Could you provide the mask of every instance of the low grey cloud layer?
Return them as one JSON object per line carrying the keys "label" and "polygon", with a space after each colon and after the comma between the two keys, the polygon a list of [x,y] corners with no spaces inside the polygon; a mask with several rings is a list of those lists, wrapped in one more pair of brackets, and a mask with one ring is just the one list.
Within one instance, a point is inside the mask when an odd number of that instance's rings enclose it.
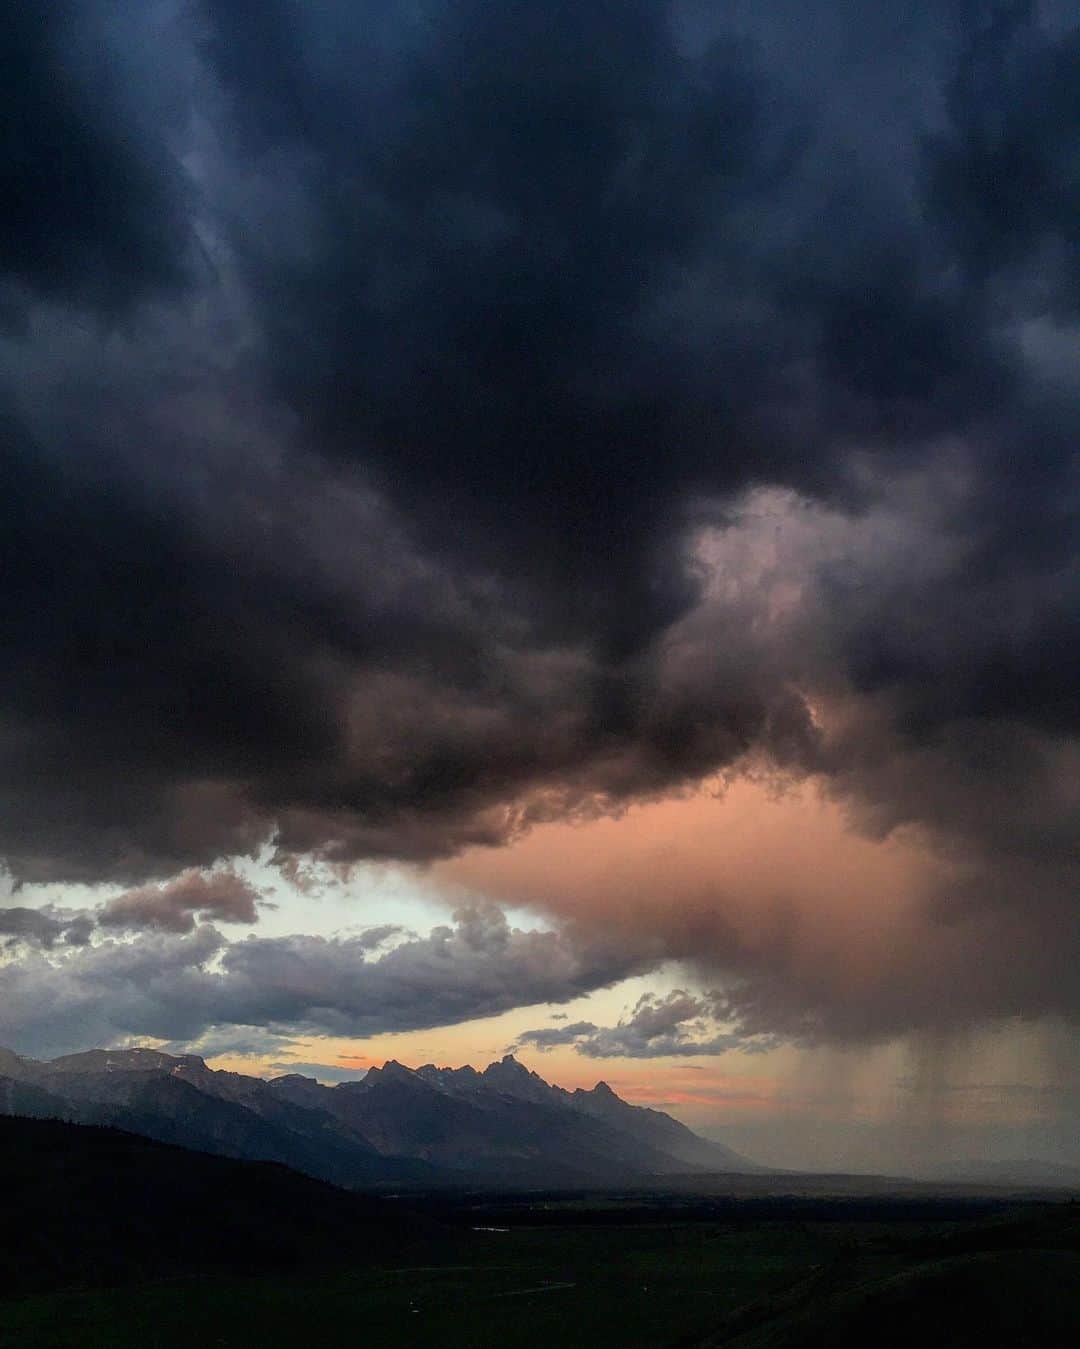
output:
{"label": "low grey cloud layer", "polygon": [[498,910],[466,908],[456,913],[454,925],[436,927],[425,937],[406,937],[385,925],[352,937],[328,938],[300,935],[272,939],[253,937],[230,943],[209,923],[184,933],[157,930],[126,941],[103,937],[80,949],[26,951],[19,959],[0,963],[0,1042],[28,1054],[59,1052],[90,1043],[107,1044],[131,1036],[190,1043],[212,1031],[214,1043],[243,1044],[231,1028],[256,1028],[276,1034],[327,1034],[361,1036],[439,1026],[492,1015],[532,1003],[567,1001],[636,972],[646,963],[604,943],[576,943],[557,933],[514,929]]}
{"label": "low grey cloud layer", "polygon": [[662,997],[649,993],[642,995],[630,1013],[614,1027],[600,1027],[588,1021],[524,1031],[519,1037],[515,1047],[529,1047],[543,1051],[570,1044],[580,1054],[593,1058],[643,1058],[713,1056],[737,1049],[746,1052],[763,1052],[773,1045],[768,1039],[749,1037],[735,1030],[721,1030],[717,1024],[715,1000],[676,990]]}
{"label": "low grey cloud layer", "polygon": [[7,937],[10,951],[21,945],[50,949],[57,944],[86,945],[97,931],[113,929],[132,931],[154,929],[176,933],[192,933],[197,919],[239,924],[256,924],[259,918],[258,905],[264,902],[253,883],[231,871],[201,872],[191,868],[163,884],[143,886],[123,892],[97,906],[78,909],[50,903],[36,907],[18,906],[0,909],[0,937]]}

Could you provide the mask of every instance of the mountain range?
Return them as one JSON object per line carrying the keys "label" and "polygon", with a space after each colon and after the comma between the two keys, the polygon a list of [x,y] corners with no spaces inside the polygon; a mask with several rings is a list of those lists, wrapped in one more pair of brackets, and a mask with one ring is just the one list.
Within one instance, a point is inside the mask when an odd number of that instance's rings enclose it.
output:
{"label": "mountain range", "polygon": [[509,1055],[483,1069],[424,1066],[414,1070],[392,1060],[361,1078],[331,1087],[297,1073],[266,1079],[212,1069],[197,1055],[172,1055],[146,1048],[98,1049],[39,1062],[0,1047],[0,1114],[53,1118],[118,1128],[164,1142],[240,1159],[280,1162],[312,1176],[353,1188],[395,1188],[474,1184],[535,1186],[624,1184],[648,1177],[715,1172],[758,1172],[766,1170],[720,1144],[701,1138],[666,1113],[625,1103],[607,1084],[571,1091],[550,1084]]}

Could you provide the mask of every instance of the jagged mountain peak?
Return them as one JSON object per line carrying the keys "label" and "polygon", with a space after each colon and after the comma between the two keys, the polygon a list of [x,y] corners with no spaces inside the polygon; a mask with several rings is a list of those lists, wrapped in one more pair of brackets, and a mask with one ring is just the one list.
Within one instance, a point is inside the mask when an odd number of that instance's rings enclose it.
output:
{"label": "jagged mountain peak", "polygon": [[485,1078],[503,1080],[517,1079],[523,1082],[531,1082],[540,1084],[547,1088],[551,1087],[539,1074],[532,1070],[515,1058],[513,1054],[506,1054],[500,1060],[489,1063],[479,1076]]}
{"label": "jagged mountain peak", "polygon": [[376,1066],[369,1069],[366,1073],[360,1084],[339,1084],[343,1085],[361,1085],[368,1088],[384,1082],[394,1082],[415,1084],[418,1080],[423,1081],[417,1071],[394,1059],[390,1059],[385,1061],[381,1068]]}
{"label": "jagged mountain peak", "polygon": [[479,1076],[483,1085],[514,1097],[540,1104],[549,1104],[560,1095],[560,1089],[553,1087],[537,1074],[508,1054],[499,1061],[490,1063]]}

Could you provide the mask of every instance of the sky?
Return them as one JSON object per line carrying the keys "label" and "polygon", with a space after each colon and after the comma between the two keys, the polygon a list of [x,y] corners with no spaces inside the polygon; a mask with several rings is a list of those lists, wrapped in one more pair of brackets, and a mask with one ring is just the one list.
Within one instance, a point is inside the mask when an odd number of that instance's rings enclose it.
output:
{"label": "sky", "polygon": [[385,1059],[481,1064],[508,1052],[564,1086],[609,1084],[768,1164],[855,1170],[915,1169],[966,1156],[1080,1161],[1080,569],[1076,566],[1080,411],[1080,28],[1064,0],[914,2],[683,0],[64,0],[37,6],[1,0],[5,23],[0,215],[0,1043],[36,1057],[131,1042],[201,1052],[216,1066],[341,1080]]}

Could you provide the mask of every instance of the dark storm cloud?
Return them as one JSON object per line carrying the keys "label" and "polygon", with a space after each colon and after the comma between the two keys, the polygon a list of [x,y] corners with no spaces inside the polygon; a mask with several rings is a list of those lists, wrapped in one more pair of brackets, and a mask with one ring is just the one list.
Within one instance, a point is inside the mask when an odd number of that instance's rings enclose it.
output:
{"label": "dark storm cloud", "polygon": [[1080,293],[1076,252],[1080,190],[1075,169],[1076,130],[1080,115],[1080,34],[1074,29],[1057,36],[1040,28],[1038,0],[1010,0],[1006,3],[968,6],[969,29],[963,54],[946,92],[951,126],[932,142],[931,200],[972,274],[984,278],[1038,265],[1042,299],[1050,313],[1074,316]]}
{"label": "dark storm cloud", "polygon": [[[253,8],[210,4],[208,50],[225,84],[236,144],[271,174],[281,213],[305,221],[303,245],[263,247],[250,210],[265,211],[264,197],[236,201],[239,254],[261,308],[277,390],[298,410],[320,451],[363,463],[433,548],[508,575],[541,634],[593,642],[607,658],[636,650],[693,598],[667,547],[692,497],[777,480],[818,488],[839,486],[842,454],[856,438],[884,452],[915,434],[958,430],[1009,376],[990,336],[979,289],[959,284],[917,197],[851,157],[816,111],[821,89],[794,91],[785,71],[764,67],[758,37],[724,29],[694,53],[674,40],[670,6],[649,0],[532,4],[434,4],[396,11],[396,21],[358,26],[342,6],[318,9],[286,2]],[[929,66],[945,64],[944,34],[928,33]],[[888,34],[865,38],[861,59],[881,59]],[[903,128],[910,146],[924,130],[918,123]]]}
{"label": "dark storm cloud", "polygon": [[[942,909],[1017,909],[1033,934],[1058,929],[1075,892],[1077,389],[1077,30],[1050,7],[1027,4],[904,6],[659,4],[659,0],[349,4],[68,0],[49,6],[9,5],[1,262],[5,311],[0,525],[4,634],[0,671],[0,850],[17,878],[146,881],[277,842],[280,859],[433,858],[475,843],[500,844],[537,821],[617,809],[755,758],[790,773],[821,772],[868,829],[914,824],[967,867]],[[794,551],[768,605],[732,574],[705,574],[698,531],[770,546],[749,515],[759,489],[787,490],[776,536],[806,511],[825,535],[854,531],[858,547]],[[821,694],[844,707],[844,733],[824,736],[811,705]],[[1008,1007],[1023,996],[993,959]],[[775,624],[796,593],[803,623]]]}
{"label": "dark storm cloud", "polygon": [[[671,348],[641,331],[667,272],[696,258],[709,238],[738,264],[747,249],[727,236],[730,216],[781,182],[797,144],[795,125],[776,129],[748,49],[730,44],[693,63],[678,56],[663,8],[649,0],[596,0],[587,5],[439,4],[397,10],[391,22],[358,25],[345,7],[209,5],[212,54],[225,80],[244,149],[275,158],[292,152],[298,165],[277,190],[304,203],[311,234],[302,257],[262,254],[256,240],[243,255],[263,307],[280,389],[308,419],[323,448],[364,462],[437,546],[501,567],[525,553],[519,580],[537,617],[580,632],[606,610],[604,638],[665,615],[678,596],[653,591],[663,578],[649,574],[647,527],[675,506],[701,461],[691,425],[672,425],[679,370],[669,368]],[[572,578],[576,585],[555,607],[549,587]],[[595,568],[601,546],[610,560]]]}
{"label": "dark storm cloud", "polygon": [[6,279],[0,295],[8,320],[15,316],[26,290],[113,313],[148,291],[182,283],[189,232],[181,170],[168,149],[166,127],[138,117],[128,98],[132,69],[166,6],[122,4],[62,0],[35,6],[6,0],[1,7],[5,40],[0,58],[4,95],[0,158],[0,268]]}

